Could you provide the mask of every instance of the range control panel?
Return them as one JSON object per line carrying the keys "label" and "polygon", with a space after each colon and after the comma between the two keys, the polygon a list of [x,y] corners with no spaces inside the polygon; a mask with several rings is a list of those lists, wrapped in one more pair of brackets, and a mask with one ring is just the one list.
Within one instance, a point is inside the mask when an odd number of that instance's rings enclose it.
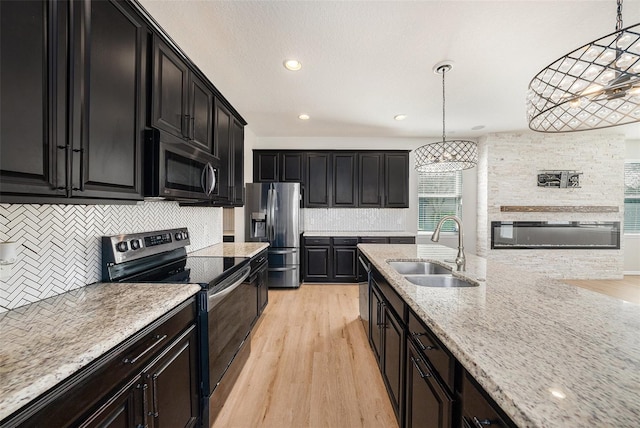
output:
{"label": "range control panel", "polygon": [[190,244],[190,237],[187,228],[181,228],[177,229],[173,229],[132,234],[125,234],[102,237],[102,249],[103,265],[112,265],[173,250],[179,248],[185,247]]}

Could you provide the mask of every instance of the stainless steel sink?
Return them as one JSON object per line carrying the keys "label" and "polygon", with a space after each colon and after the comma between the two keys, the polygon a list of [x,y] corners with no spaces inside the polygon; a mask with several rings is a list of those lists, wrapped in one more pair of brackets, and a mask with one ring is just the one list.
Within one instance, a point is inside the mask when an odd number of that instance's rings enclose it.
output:
{"label": "stainless steel sink", "polygon": [[390,261],[387,263],[401,275],[442,275],[451,274],[451,269],[445,267],[434,263],[419,261]]}
{"label": "stainless steel sink", "polygon": [[478,284],[450,275],[406,275],[405,278],[410,282],[418,286],[450,288],[455,287],[473,287],[478,286]]}

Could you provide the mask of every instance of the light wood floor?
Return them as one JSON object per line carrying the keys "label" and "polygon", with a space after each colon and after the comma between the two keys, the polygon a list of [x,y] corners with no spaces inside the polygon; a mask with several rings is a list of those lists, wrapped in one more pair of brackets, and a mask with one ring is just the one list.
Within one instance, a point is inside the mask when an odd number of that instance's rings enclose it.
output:
{"label": "light wood floor", "polygon": [[635,275],[633,276],[624,276],[624,279],[620,280],[564,280],[566,283],[578,286],[598,292],[633,303],[640,304],[640,275]]}
{"label": "light wood floor", "polygon": [[269,290],[269,303],[258,326],[254,331],[251,344],[251,354],[220,414],[212,426],[216,428],[292,427],[326,427],[337,428],[376,427],[392,428],[398,426],[387,393],[358,315],[358,285],[303,284],[298,290]]}

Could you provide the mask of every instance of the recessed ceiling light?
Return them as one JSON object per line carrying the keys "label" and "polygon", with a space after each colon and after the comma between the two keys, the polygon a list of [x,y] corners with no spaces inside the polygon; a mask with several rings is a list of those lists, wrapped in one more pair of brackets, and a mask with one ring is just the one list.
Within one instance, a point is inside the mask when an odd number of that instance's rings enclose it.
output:
{"label": "recessed ceiling light", "polygon": [[301,69],[302,65],[298,60],[290,59],[284,61],[284,67],[289,70],[292,71],[297,71]]}
{"label": "recessed ceiling light", "polygon": [[397,121],[401,121],[406,119],[407,117],[407,115],[403,114],[399,114],[395,116],[394,115],[394,119]]}
{"label": "recessed ceiling light", "polygon": [[307,114],[301,114],[297,117],[301,120],[309,120],[310,118],[311,117]]}

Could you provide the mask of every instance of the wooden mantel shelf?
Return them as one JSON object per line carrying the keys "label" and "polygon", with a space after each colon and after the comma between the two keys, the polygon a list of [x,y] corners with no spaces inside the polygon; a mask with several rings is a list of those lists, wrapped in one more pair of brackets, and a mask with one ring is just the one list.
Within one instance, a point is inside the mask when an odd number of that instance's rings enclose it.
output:
{"label": "wooden mantel shelf", "polygon": [[615,213],[619,212],[619,206],[500,206],[500,212],[561,212],[586,213]]}

